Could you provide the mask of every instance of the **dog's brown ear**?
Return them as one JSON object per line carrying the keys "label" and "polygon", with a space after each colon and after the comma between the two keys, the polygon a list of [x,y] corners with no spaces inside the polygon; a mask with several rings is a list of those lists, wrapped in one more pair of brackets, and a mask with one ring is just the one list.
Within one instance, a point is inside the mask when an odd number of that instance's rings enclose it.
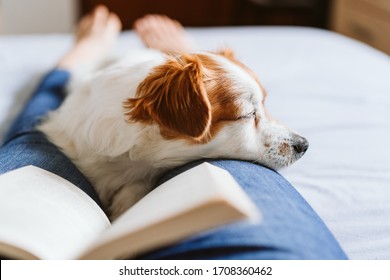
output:
{"label": "dog's brown ear", "polygon": [[152,73],[148,75],[138,87],[137,92],[137,98],[128,99],[124,104],[125,109],[127,110],[126,115],[129,122],[139,121],[144,122],[155,122],[160,125],[161,131],[167,135],[182,135],[189,136],[198,141],[204,140],[207,136],[210,128],[211,120],[211,107],[203,82],[203,76],[202,63],[196,55],[183,54],[179,57],[171,58],[164,64],[154,68]]}

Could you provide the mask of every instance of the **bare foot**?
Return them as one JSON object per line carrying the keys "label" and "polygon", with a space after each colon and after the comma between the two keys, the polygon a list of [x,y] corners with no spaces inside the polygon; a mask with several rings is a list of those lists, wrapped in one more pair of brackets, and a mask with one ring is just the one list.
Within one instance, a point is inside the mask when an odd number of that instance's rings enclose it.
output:
{"label": "bare foot", "polygon": [[62,58],[58,64],[58,67],[69,70],[73,70],[82,65],[97,61],[105,57],[114,45],[122,27],[120,20],[116,14],[112,13],[104,6],[100,5],[90,14],[82,18],[76,31],[75,44],[73,48]]}
{"label": "bare foot", "polygon": [[134,26],[135,31],[137,32],[147,47],[159,50],[165,53],[169,53],[186,52],[193,50],[193,45],[192,41],[185,32],[184,28],[179,22],[168,17],[163,15],[147,15],[135,21]]}

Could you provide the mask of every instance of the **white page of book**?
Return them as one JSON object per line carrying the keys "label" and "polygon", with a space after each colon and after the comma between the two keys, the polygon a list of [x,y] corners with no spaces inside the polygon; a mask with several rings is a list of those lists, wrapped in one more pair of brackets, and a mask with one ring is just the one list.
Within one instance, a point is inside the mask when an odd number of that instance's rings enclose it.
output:
{"label": "white page of book", "polygon": [[4,243],[26,250],[38,258],[47,259],[71,259],[77,257],[81,250],[97,237],[103,230],[111,225],[106,216],[96,203],[87,195],[72,184],[56,175],[36,167],[29,166],[4,174],[0,176],[0,249],[4,250]]}

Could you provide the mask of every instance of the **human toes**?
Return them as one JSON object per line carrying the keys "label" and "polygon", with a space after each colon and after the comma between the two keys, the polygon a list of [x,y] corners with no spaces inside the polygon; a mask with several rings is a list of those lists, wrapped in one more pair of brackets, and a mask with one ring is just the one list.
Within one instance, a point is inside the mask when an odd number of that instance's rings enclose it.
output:
{"label": "human toes", "polygon": [[83,38],[84,37],[88,36],[93,32],[99,30],[105,23],[109,14],[108,8],[102,5],[99,5],[90,13],[84,16],[80,21],[77,28],[76,32],[76,36],[79,40]]}
{"label": "human toes", "polygon": [[107,7],[102,5],[98,5],[94,10],[91,15],[92,19],[91,29],[96,30],[98,30],[105,26],[110,16],[110,13]]}
{"label": "human toes", "polygon": [[149,14],[135,21],[134,25],[134,29],[138,32],[141,33],[150,32],[163,31],[175,26],[174,21],[168,17],[163,15],[153,14]]}
{"label": "human toes", "polygon": [[122,24],[120,19],[118,15],[114,13],[110,13],[107,19],[107,27],[115,31],[119,31],[118,32],[122,29]]}

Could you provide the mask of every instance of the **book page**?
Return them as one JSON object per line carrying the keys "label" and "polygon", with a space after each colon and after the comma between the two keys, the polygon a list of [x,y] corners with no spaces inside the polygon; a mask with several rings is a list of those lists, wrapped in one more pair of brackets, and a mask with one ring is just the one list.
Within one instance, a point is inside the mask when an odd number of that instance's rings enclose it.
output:
{"label": "book page", "polygon": [[105,229],[110,226],[108,219],[98,205],[84,192],[69,182],[56,175],[36,167],[30,166],[0,175],[0,255],[9,256],[13,258],[67,259],[73,258]]}
{"label": "book page", "polygon": [[249,218],[255,221],[259,221],[260,214],[257,208],[230,174],[224,170],[209,164],[204,163],[181,174],[164,183],[141,200],[115,221],[110,229],[104,232],[98,243],[87,251],[82,257],[86,259],[107,259],[124,257],[129,258],[141,252],[179,241],[196,233],[230,222],[245,218]]}

